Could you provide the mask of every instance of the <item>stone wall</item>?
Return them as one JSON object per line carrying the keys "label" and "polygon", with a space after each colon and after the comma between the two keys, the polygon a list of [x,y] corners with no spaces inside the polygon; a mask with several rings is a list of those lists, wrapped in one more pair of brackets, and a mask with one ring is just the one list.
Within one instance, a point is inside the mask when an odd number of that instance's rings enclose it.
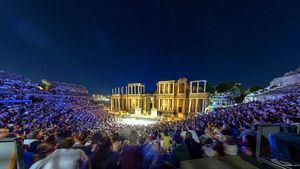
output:
{"label": "stone wall", "polygon": [[300,73],[296,73],[298,74],[294,74],[290,75],[277,78],[273,79],[270,83],[270,86],[286,86],[298,84],[300,85]]}

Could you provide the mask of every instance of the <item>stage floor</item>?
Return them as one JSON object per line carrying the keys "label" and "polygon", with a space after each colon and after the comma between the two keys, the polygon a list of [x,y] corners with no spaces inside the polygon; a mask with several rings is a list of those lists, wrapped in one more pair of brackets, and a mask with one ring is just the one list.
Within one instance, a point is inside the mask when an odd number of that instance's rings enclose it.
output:
{"label": "stage floor", "polygon": [[146,126],[157,123],[158,122],[162,120],[162,118],[158,116],[155,117],[155,116],[138,115],[135,114],[129,114],[131,115],[127,115],[121,118],[120,117],[120,122],[125,124],[132,125],[142,125]]}

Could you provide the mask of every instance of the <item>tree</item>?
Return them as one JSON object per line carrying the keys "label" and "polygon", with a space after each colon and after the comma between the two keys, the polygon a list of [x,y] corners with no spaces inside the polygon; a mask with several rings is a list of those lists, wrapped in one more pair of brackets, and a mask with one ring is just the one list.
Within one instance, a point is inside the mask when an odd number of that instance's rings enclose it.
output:
{"label": "tree", "polygon": [[231,93],[234,98],[240,97],[241,95],[241,91],[239,87],[235,85],[230,89],[230,91]]}
{"label": "tree", "polygon": [[221,93],[229,91],[235,84],[235,82],[230,82],[228,83],[222,83],[217,86],[216,89],[218,93]]}
{"label": "tree", "polygon": [[244,93],[243,95],[242,93],[240,96],[235,99],[236,103],[242,103],[245,97]]}
{"label": "tree", "polygon": [[208,92],[212,94],[215,93],[216,90],[214,86],[208,83],[206,85],[206,92]]}
{"label": "tree", "polygon": [[249,88],[243,93],[246,95],[247,95],[261,89],[264,89],[262,87],[258,86],[254,86]]}

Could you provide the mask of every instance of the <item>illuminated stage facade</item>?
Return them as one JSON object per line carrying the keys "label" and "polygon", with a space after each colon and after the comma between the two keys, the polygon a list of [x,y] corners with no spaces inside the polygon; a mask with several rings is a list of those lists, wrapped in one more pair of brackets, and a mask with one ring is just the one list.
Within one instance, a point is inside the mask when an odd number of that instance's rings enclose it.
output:
{"label": "illuminated stage facade", "polygon": [[157,81],[157,88],[154,94],[150,94],[145,92],[145,85],[141,83],[130,83],[124,87],[120,87],[112,89],[111,102],[110,109],[111,113],[116,114],[131,115],[129,116],[138,117],[156,118],[163,117],[175,117],[182,118],[190,116],[204,111],[208,104],[208,94],[206,91],[206,80],[197,80],[188,82],[187,78],[181,78],[177,80]]}

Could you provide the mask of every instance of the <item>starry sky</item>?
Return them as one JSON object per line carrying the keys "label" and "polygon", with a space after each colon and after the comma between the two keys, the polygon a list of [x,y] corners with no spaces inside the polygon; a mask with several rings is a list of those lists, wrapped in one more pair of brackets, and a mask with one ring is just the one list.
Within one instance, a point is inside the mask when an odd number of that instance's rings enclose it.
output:
{"label": "starry sky", "polygon": [[59,81],[81,84],[88,88],[91,92],[110,93],[113,87],[124,85],[129,82],[143,82],[149,91],[154,91],[157,80],[169,80],[184,77],[191,79],[205,79],[214,85],[224,82],[237,81],[247,87],[256,85],[267,86],[272,79],[300,66],[300,0],[294,0],[84,0],[0,0],[0,69],[24,75],[33,80],[38,81],[43,78]]}

